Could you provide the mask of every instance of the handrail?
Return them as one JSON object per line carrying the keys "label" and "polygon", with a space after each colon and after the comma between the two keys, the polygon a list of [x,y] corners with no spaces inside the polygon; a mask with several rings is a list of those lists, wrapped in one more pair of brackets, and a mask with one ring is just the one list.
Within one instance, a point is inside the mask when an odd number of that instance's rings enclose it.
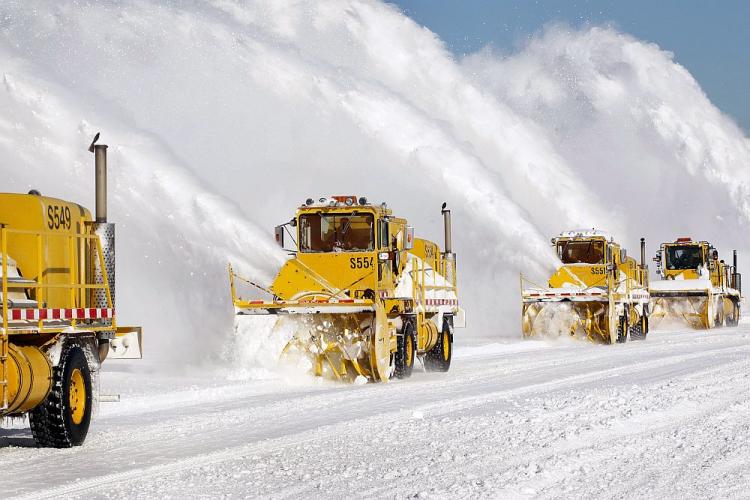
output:
{"label": "handrail", "polygon": [[[45,309],[49,300],[48,290],[63,290],[63,296],[68,291],[69,302],[67,308],[92,308],[92,295],[84,292],[91,290],[105,290],[107,309],[114,309],[108,275],[104,259],[102,243],[99,235],[93,232],[90,224],[85,224],[80,232],[58,232],[43,230],[14,229],[2,226],[0,237],[0,252],[2,256],[2,294],[3,298],[2,313],[2,355],[7,356],[7,338],[9,330],[9,313],[8,294],[9,290],[36,290],[35,299],[37,303],[37,309]],[[34,282],[12,283],[8,280],[9,255],[8,248],[13,236],[35,236],[35,268],[37,275]],[[67,250],[69,255],[67,266],[62,273],[68,277],[57,283],[44,283],[45,267],[43,237],[67,239]],[[98,263],[99,278],[95,273],[87,274],[85,266],[93,266]],[[43,319],[38,319],[38,328],[40,332],[56,331],[56,329],[45,329]],[[104,329],[116,329],[115,319],[111,317],[111,327],[108,323]],[[70,319],[70,325],[76,327],[78,319]],[[87,250],[90,252],[87,259],[82,258]]]}
{"label": "handrail", "polygon": [[[438,269],[430,267],[432,274],[432,283],[428,284],[427,262],[416,256],[409,260],[412,262],[412,299],[417,303],[424,303],[426,299],[426,294],[428,291],[443,290],[457,292],[457,288],[455,284],[455,271],[452,277],[446,275],[448,265],[446,260],[442,260],[439,264]],[[436,284],[436,275],[441,275],[447,284],[442,285]]]}

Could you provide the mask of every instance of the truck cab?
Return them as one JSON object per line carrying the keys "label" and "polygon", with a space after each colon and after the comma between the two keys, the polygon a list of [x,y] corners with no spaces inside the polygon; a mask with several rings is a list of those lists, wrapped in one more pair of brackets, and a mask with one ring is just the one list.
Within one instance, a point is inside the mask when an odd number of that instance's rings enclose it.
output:
{"label": "truck cab", "polygon": [[[373,299],[376,293],[393,290],[397,277],[403,272],[406,261],[405,252],[414,247],[413,229],[403,219],[394,217],[391,210],[384,204],[376,205],[368,203],[366,198],[353,196],[334,196],[317,200],[308,199],[297,211],[295,217],[289,222],[276,227],[276,241],[293,256],[281,270],[271,289],[274,295],[283,300],[297,300],[301,289],[306,290],[307,294],[317,292],[325,293],[340,292],[354,299]],[[304,279],[308,283],[301,284],[299,279]],[[299,273],[300,266],[307,273]]]}
{"label": "truck cab", "polygon": [[552,239],[552,244],[562,265],[549,281],[549,288],[581,287],[585,288],[594,287],[608,287],[607,277],[612,276],[616,278],[622,273],[630,279],[634,280],[640,285],[645,285],[647,278],[645,271],[622,247],[604,232],[593,230],[567,231]]}
{"label": "truck cab", "polygon": [[688,237],[682,237],[675,240],[675,242],[662,244],[656,258],[658,274],[665,280],[683,280],[710,279],[713,286],[721,286],[721,277],[723,273],[724,263],[719,261],[717,250],[706,241],[694,241]]}

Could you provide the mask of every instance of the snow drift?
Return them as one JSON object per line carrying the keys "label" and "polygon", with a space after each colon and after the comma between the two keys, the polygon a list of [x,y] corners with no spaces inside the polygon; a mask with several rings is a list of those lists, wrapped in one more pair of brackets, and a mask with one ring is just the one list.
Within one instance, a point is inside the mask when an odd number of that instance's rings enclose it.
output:
{"label": "snow drift", "polygon": [[272,245],[272,226],[289,218],[305,197],[352,193],[387,203],[416,227],[419,236],[441,241],[440,204],[446,200],[454,212],[454,246],[459,256],[461,294],[472,334],[517,336],[519,331],[518,271],[540,276],[555,264],[547,238],[568,227],[606,227],[634,252],[641,234],[653,244],[685,231],[716,241],[726,253],[732,246],[750,247],[737,229],[748,222],[747,175],[740,169],[750,158],[747,137],[711,105],[689,74],[658,48],[606,27],[575,31],[552,27],[511,55],[501,56],[488,49],[457,63],[434,34],[414,23],[395,8],[375,1],[257,2],[251,5],[227,0],[162,3],[128,0],[71,4],[7,2],[0,6],[0,54],[4,86],[0,88],[0,156],[6,191],[39,188],[48,195],[93,200],[86,146],[97,129],[113,147],[112,219],[119,223],[119,311],[130,321],[145,324],[151,354],[191,362],[213,352],[232,329],[225,266],[231,259],[251,278],[268,283],[282,256]]}

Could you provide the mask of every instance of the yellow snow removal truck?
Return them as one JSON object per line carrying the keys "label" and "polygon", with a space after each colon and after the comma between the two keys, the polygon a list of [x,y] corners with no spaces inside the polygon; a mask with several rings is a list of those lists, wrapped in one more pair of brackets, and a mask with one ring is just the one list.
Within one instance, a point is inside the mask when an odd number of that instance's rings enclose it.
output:
{"label": "yellow snow removal truck", "polygon": [[98,397],[98,369],[109,353],[113,357],[140,357],[140,328],[117,327],[114,303],[114,225],[107,222],[106,201],[106,145],[96,145],[98,133],[90,149],[96,157],[96,220],[92,219],[90,212],[78,204],[44,196],[33,190],[28,194],[0,193],[0,251],[2,279],[2,327],[0,338],[0,417],[28,415],[33,437],[41,447],[68,447],[82,444],[87,434],[92,413]]}
{"label": "yellow snow removal truck", "polygon": [[308,361],[313,375],[344,381],[388,381],[390,377],[405,378],[411,375],[416,358],[421,358],[426,369],[432,371],[447,371],[451,365],[454,327],[464,326],[464,314],[458,303],[456,280],[456,260],[451,248],[450,211],[443,208],[446,249],[442,252],[436,243],[414,237],[414,230],[405,219],[395,217],[385,203],[375,204],[354,196],[334,196],[317,200],[309,199],[300,207],[291,221],[276,228],[276,241],[284,248],[285,233],[294,241],[290,258],[281,269],[267,293],[273,296],[268,300],[244,299],[238,296],[235,285],[240,281],[254,285],[229,269],[232,297],[237,315],[278,314],[277,323],[292,321],[294,334],[284,350],[286,356],[299,356]]}
{"label": "yellow snow removal truck", "polygon": [[641,263],[626,255],[626,251],[607,234],[594,230],[567,231],[550,240],[562,265],[550,278],[547,286],[536,285],[521,275],[522,303],[522,329],[524,337],[567,335],[586,338],[590,340],[604,343],[625,342],[628,336],[633,340],[644,339],[649,329],[649,301],[647,268],[645,264],[645,241],[641,238]]}
{"label": "yellow snow removal truck", "polygon": [[737,270],[737,251],[733,252],[733,265],[727,265],[723,260],[719,260],[718,251],[707,241],[694,241],[688,237],[676,239],[673,243],[663,243],[655,258],[658,273],[662,279],[650,282],[650,290],[652,313],[655,320],[672,319],[686,322],[694,328],[705,329],[724,325],[737,326],[740,315],[741,289],[741,276]]}

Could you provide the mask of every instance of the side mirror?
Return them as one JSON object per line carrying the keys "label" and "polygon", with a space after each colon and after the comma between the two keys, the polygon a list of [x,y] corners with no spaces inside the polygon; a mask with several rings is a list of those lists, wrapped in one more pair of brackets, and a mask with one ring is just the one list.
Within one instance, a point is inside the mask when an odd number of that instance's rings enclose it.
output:
{"label": "side mirror", "polygon": [[282,248],[284,248],[284,225],[280,225],[275,227],[275,240],[278,245]]}
{"label": "side mirror", "polygon": [[410,226],[406,226],[404,232],[404,250],[410,250],[413,248],[414,240],[414,227]]}
{"label": "side mirror", "polygon": [[621,263],[625,263],[627,260],[627,253],[626,249],[622,248],[621,247],[620,254],[620,261]]}

